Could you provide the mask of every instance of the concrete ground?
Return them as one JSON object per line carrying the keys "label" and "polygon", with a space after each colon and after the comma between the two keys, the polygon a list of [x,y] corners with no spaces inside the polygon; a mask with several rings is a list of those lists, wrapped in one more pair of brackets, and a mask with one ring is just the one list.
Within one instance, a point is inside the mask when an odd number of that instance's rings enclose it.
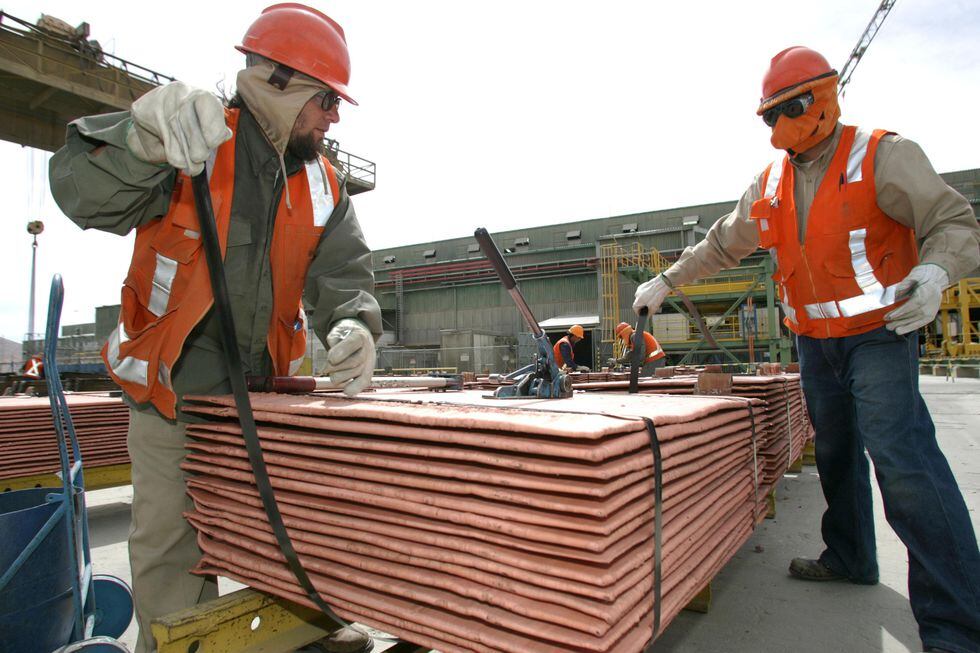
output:
{"label": "concrete ground", "polygon": [[[761,525],[751,539],[714,580],[712,606],[707,614],[684,612],[665,630],[654,649],[666,653],[733,653],[764,652],[825,653],[836,650],[851,653],[900,653],[921,651],[916,627],[907,599],[907,556],[904,548],[886,523],[877,488],[874,496],[881,582],[872,588],[841,583],[814,584],[792,580],[785,571],[792,556],[816,556],[820,551],[819,518],[825,506],[814,467],[804,467],[803,473],[785,476],[777,491],[777,516]],[[920,386],[937,427],[938,438],[962,490],[973,519],[975,530],[980,531],[980,380],[960,379],[955,382],[923,375]],[[96,572],[129,578],[126,544],[130,515],[131,487],[90,492],[90,522],[93,560]],[[135,623],[121,640],[131,648],[135,643]],[[222,580],[222,594],[235,588],[235,584]]]}

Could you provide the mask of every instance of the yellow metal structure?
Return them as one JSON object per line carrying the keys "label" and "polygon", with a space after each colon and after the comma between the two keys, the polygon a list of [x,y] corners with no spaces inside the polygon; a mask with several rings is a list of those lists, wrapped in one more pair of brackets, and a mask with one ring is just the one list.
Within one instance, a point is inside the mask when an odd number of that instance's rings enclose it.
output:
{"label": "yellow metal structure", "polygon": [[[199,605],[152,621],[151,630],[156,641],[158,653],[293,653],[298,649],[319,640],[335,631],[339,626],[321,612],[249,588],[245,588]],[[383,633],[366,628],[374,638],[374,653],[430,653],[429,648],[391,638]]]}
{"label": "yellow metal structure", "polygon": [[623,352],[623,344],[615,335],[615,328],[620,320],[620,294],[619,281],[620,271],[627,268],[638,269],[647,269],[654,275],[658,274],[668,267],[666,261],[654,247],[647,251],[639,242],[633,242],[627,245],[617,242],[600,245],[599,258],[602,293],[602,311],[601,326],[602,342],[612,344],[614,357],[619,358]]}
{"label": "yellow metal structure", "polygon": [[680,290],[693,299],[704,295],[725,294],[739,294],[744,293],[758,284],[758,274],[753,272],[747,272],[741,275],[736,268],[732,273],[703,278],[691,284],[681,286]]}
{"label": "yellow metal structure", "polygon": [[[85,490],[94,490],[129,485],[131,481],[131,468],[130,463],[100,467],[88,467],[84,469]],[[54,474],[37,475],[5,479],[0,479],[0,491],[7,491],[45,487],[61,487],[62,483],[61,479]]]}
{"label": "yellow metal structure", "polygon": [[942,340],[937,334],[927,341],[927,354],[931,356],[944,357],[980,357],[980,324],[971,320],[971,309],[980,311],[980,276],[963,279],[946,289],[943,294],[940,306],[940,320],[942,327]]}
{"label": "yellow metal structure", "polygon": [[151,627],[159,653],[187,653],[193,651],[213,653],[287,653],[320,639],[336,630],[337,626],[320,612],[249,589],[242,589],[209,602],[154,620]]}

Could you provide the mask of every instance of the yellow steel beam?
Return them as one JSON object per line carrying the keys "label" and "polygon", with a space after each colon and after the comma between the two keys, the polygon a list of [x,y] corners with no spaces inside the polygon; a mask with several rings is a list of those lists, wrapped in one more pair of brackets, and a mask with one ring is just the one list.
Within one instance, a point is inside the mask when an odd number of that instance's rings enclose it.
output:
{"label": "yellow steel beam", "polygon": [[154,620],[150,628],[156,640],[158,653],[287,653],[318,640],[336,630],[338,626],[322,613],[251,589],[246,588],[188,609]]}
{"label": "yellow steel beam", "polygon": [[[132,468],[129,463],[99,467],[84,467],[85,490],[94,490],[127,485],[131,483],[130,473]],[[61,479],[55,474],[36,475],[5,479],[0,479],[0,491],[7,491],[45,487],[60,487],[62,483]]]}

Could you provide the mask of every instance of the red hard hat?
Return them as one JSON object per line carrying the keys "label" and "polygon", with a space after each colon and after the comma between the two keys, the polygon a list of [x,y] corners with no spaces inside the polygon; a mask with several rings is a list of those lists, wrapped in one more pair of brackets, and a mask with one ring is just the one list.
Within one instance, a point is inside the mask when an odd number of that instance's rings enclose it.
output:
{"label": "red hard hat", "polygon": [[[793,46],[782,51],[772,58],[770,66],[763,79],[759,113],[782,101],[810,89],[796,89],[808,82],[838,74],[823,55],[813,50],[802,46]],[[787,92],[795,89],[798,91],[791,94]]]}
{"label": "red hard hat", "polygon": [[283,3],[267,7],[248,29],[240,45],[235,48],[242,52],[257,54],[319,80],[331,88],[341,97],[352,104],[358,104],[350,96],[348,90],[351,69],[349,55],[343,29],[334,21],[316,9],[297,3]]}
{"label": "red hard hat", "polygon": [[615,336],[621,336],[625,331],[627,339],[632,334],[634,330],[632,326],[625,322],[621,322],[615,329]]}

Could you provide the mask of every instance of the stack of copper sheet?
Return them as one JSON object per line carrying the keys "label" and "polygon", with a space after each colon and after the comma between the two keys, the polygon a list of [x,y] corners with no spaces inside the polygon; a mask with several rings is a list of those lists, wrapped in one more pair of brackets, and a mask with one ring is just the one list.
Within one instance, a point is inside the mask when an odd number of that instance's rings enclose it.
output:
{"label": "stack of copper sheet", "polygon": [[[768,376],[739,375],[733,377],[732,396],[757,398],[764,402],[764,407],[758,416],[757,425],[758,449],[760,476],[758,513],[760,518],[766,513],[765,496],[794,461],[801,457],[805,443],[812,438],[813,431],[806,413],[798,374],[780,374]],[[662,378],[650,378],[639,380],[639,392],[646,394],[694,394],[698,376],[673,376]],[[627,382],[615,382],[578,384],[575,388],[593,392],[605,392],[624,393],[627,387]]]}
{"label": "stack of copper sheet", "polygon": [[[48,398],[16,396],[0,398],[0,478],[7,479],[53,473],[60,469],[59,450]],[[84,463],[87,468],[129,463],[126,436],[128,428],[129,412],[122,400],[104,395],[68,395],[66,397],[78,439]]]}
{"label": "stack of copper sheet", "polygon": [[[626,653],[641,651],[651,635],[655,611],[663,628],[745,542],[754,527],[755,472],[748,404],[754,400],[708,397],[577,395],[571,399],[547,401],[496,401],[469,391],[457,393],[379,393],[357,398],[252,394],[252,401],[268,468],[289,534],[318,591],[341,615],[446,653],[588,651]],[[187,517],[198,527],[204,556],[196,571],[223,575],[283,597],[312,606],[283,561],[255,488],[231,397],[210,397],[188,410],[217,420],[188,427],[193,440],[185,465],[195,509]],[[656,478],[662,490],[660,548],[654,542]],[[653,439],[658,443],[663,473],[655,475]],[[660,559],[660,584],[655,592],[654,559]]]}

